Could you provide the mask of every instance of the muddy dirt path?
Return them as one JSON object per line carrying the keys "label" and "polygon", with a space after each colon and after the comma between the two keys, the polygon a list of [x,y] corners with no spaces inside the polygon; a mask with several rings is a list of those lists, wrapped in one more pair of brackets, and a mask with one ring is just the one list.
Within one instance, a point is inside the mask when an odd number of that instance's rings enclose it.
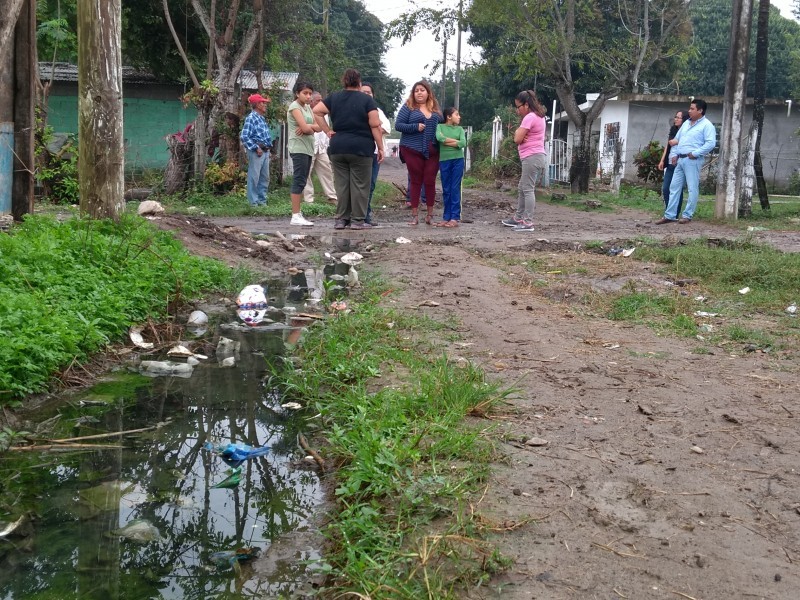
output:
{"label": "muddy dirt path", "polygon": [[[396,307],[424,312],[437,320],[457,316],[459,341],[448,344],[451,354],[480,364],[491,378],[518,390],[493,419],[475,422],[498,437],[503,454],[482,497],[474,500],[473,509],[495,528],[493,539],[514,564],[482,588],[464,592],[464,597],[516,599],[545,598],[796,598],[800,589],[800,381],[797,354],[752,352],[728,345],[697,354],[698,341],[658,335],[650,328],[606,320],[581,303],[582,290],[614,290],[632,279],[645,286],[665,285],[657,266],[633,261],[617,270],[610,261],[625,259],[594,255],[584,274],[553,285],[532,283],[521,262],[580,250],[585,242],[675,237],[737,238],[741,233],[724,225],[653,226],[656,216],[635,211],[581,212],[562,205],[539,204],[535,234],[517,233],[499,225],[514,199],[506,190],[469,190],[465,196],[463,226],[450,230],[404,224],[408,214],[400,198],[377,215],[386,226],[367,232],[335,232],[325,219],[308,231],[288,227],[288,220],[217,219],[233,239],[245,239],[237,231],[309,234],[305,251],[281,254],[273,249],[259,258],[212,233],[193,245],[194,231],[180,233],[198,251],[236,260],[234,253],[277,267],[310,262],[312,253],[337,248],[363,252],[367,268],[379,268],[396,286]],[[758,232],[755,236],[785,251],[800,251],[800,233]],[[403,183],[405,173],[389,159],[381,177]],[[439,306],[419,307],[424,300],[434,300]],[[399,235],[412,241],[408,245],[394,242]]]}

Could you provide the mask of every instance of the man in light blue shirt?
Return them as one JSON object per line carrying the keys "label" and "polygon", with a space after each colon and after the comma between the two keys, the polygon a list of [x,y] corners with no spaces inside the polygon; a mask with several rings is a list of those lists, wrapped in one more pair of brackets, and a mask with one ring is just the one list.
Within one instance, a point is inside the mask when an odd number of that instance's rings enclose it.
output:
{"label": "man in light blue shirt", "polygon": [[[700,172],[706,157],[716,146],[716,131],[713,125],[705,116],[707,103],[699,98],[691,102],[689,109],[689,120],[683,124],[674,138],[668,142],[673,147],[669,153],[671,164],[675,165],[670,191],[669,201],[663,218],[655,223],[660,225],[675,222],[686,224],[690,222],[695,211],[699,197]],[[685,183],[688,188],[688,199],[680,219],[677,214],[680,196]]]}
{"label": "man in light blue shirt", "polygon": [[247,115],[240,137],[241,141],[247,151],[248,161],[247,190],[247,197],[251,206],[265,206],[267,202],[267,196],[269,181],[270,150],[272,146],[271,135],[265,117],[267,104],[271,100],[258,94],[253,94],[247,99],[254,109]]}

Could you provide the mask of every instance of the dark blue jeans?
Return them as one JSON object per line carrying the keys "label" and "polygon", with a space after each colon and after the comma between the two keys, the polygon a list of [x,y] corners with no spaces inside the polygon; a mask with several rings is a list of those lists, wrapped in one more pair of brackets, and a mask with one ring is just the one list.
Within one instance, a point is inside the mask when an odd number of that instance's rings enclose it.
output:
{"label": "dark blue jeans", "polygon": [[[669,164],[665,166],[662,189],[662,197],[666,210],[670,197],[670,187],[674,172],[676,166]],[[683,189],[681,192],[678,203],[677,215],[680,215],[681,209],[683,202]]]}
{"label": "dark blue jeans", "polygon": [[380,168],[380,165],[377,154],[374,154],[373,157],[371,179],[369,197],[366,216],[364,222],[370,224],[372,221],[372,215],[371,202],[378,177]]}

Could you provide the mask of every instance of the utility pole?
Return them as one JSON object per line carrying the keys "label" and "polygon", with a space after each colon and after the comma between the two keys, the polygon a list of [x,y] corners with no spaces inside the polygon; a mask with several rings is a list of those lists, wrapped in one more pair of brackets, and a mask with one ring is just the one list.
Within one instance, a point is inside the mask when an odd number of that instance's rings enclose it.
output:
{"label": "utility pole", "polygon": [[94,218],[109,218],[117,220],[124,210],[123,98],[121,56],[121,0],[78,0],[78,112],[80,212]]}
{"label": "utility pole", "polygon": [[728,69],[726,77],[725,96],[720,138],[720,158],[719,177],[716,194],[715,211],[716,218],[737,218],[737,203],[741,188],[741,158],[742,124],[745,112],[747,67],[748,63],[753,0],[742,0],[734,2],[731,27],[731,42],[728,58]]}
{"label": "utility pole", "polygon": [[461,53],[462,31],[463,5],[463,0],[459,0],[458,18],[457,25],[457,44],[456,61],[455,86],[454,107],[458,110],[460,102],[461,67]]}
{"label": "utility pole", "polygon": [[329,29],[330,4],[330,0],[323,0],[323,29],[326,34],[328,33]]}
{"label": "utility pole", "polygon": [[440,106],[443,110],[446,106],[445,102],[446,94],[446,74],[447,52],[447,39],[446,32],[443,36],[443,50],[442,73],[442,81],[440,99]]}

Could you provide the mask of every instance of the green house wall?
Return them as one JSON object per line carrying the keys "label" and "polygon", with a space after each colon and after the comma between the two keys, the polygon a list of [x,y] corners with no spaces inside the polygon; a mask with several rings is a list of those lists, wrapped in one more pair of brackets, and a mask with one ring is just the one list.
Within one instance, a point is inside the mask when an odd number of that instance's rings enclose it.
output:
{"label": "green house wall", "polygon": [[[196,109],[192,106],[184,108],[176,93],[175,98],[165,98],[159,99],[125,96],[123,103],[123,131],[125,147],[125,172],[134,173],[149,169],[165,169],[169,156],[165,139],[167,135],[181,131],[196,118]],[[72,133],[78,134],[77,95],[65,90],[67,95],[51,93],[48,104],[48,124],[52,126],[55,132]]]}

